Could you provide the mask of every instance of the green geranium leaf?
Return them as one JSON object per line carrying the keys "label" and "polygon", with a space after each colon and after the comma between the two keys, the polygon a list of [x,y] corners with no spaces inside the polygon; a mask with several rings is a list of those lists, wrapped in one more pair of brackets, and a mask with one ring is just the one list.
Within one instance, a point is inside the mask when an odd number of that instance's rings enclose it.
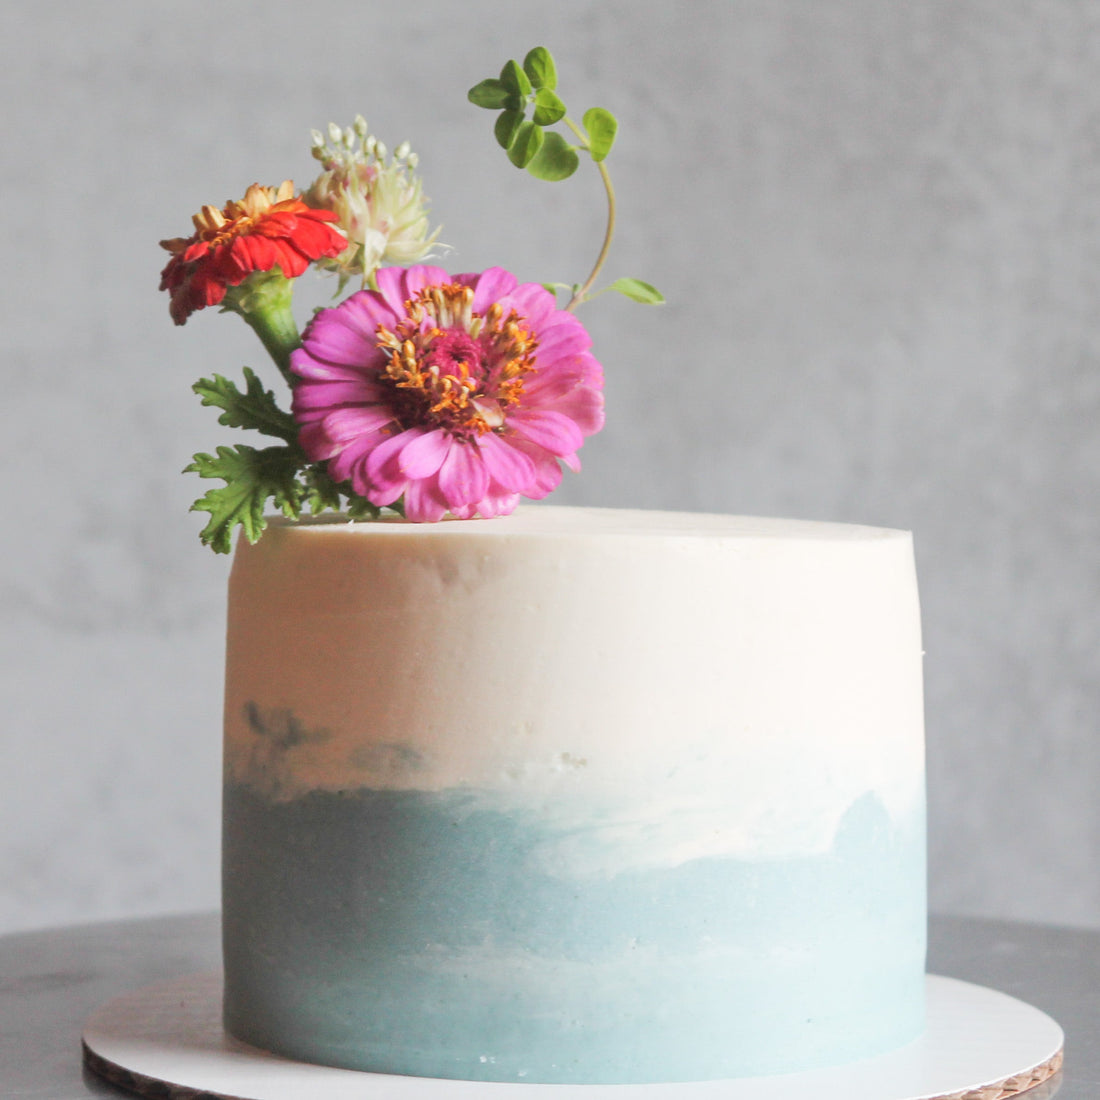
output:
{"label": "green geranium leaf", "polygon": [[192,510],[209,512],[210,519],[200,535],[201,541],[219,553],[230,553],[234,529],[240,525],[250,543],[255,543],[267,525],[264,515],[269,498],[289,518],[298,518],[304,493],[298,478],[302,455],[296,447],[271,447],[258,450],[247,446],[228,447],[220,446],[214,455],[198,453],[184,472],[194,472],[205,478],[221,478],[226,486],[210,490],[192,506]]}
{"label": "green geranium leaf", "polygon": [[306,488],[303,500],[312,515],[316,515],[327,510],[339,511],[342,507],[341,490],[322,467],[314,465],[307,469],[305,475]]}
{"label": "green geranium leaf", "polygon": [[[363,519],[377,519],[381,514],[381,509],[366,499],[356,494],[350,494],[345,511],[349,518],[354,520]],[[393,511],[401,511],[395,503],[389,506]]]}
{"label": "green geranium leaf", "polygon": [[494,132],[497,142],[506,150],[510,148],[516,136],[518,129],[525,119],[522,110],[504,110],[497,118],[494,128]]}
{"label": "green geranium leaf", "polygon": [[232,381],[216,374],[210,379],[202,379],[191,388],[201,397],[203,406],[217,407],[224,410],[218,419],[222,425],[255,430],[293,443],[297,440],[298,428],[292,416],[278,407],[274,393],[265,389],[255,372],[245,366],[244,373],[246,388],[243,394]]}
{"label": "green geranium leaf", "polygon": [[575,172],[579,164],[579,158],[575,149],[569,145],[561,135],[554,130],[543,134],[544,139],[539,149],[527,165],[528,171],[537,178],[549,181],[557,181],[567,178]]}
{"label": "green geranium leaf", "polygon": [[[337,484],[323,467],[314,465],[307,469],[305,475],[306,486],[305,501],[311,513],[315,515],[326,510],[343,511],[351,519],[378,519],[382,509],[355,493],[349,482]],[[347,497],[347,504],[343,504],[343,497]]]}
{"label": "green geranium leaf", "polygon": [[517,62],[510,59],[504,66],[500,75],[500,82],[508,91],[523,97],[530,95],[532,87],[527,75]]}
{"label": "green geranium leaf", "polygon": [[614,115],[605,109],[596,107],[586,111],[583,117],[584,127],[588,135],[590,152],[594,161],[602,161],[611,150],[617,131],[617,121]]}
{"label": "green geranium leaf", "polygon": [[553,90],[542,88],[535,93],[534,101],[535,105],[533,119],[536,124],[543,127],[551,125],[555,123],[566,115],[566,106]]}
{"label": "green geranium leaf", "polygon": [[637,279],[625,277],[616,280],[607,289],[617,291],[634,301],[646,304],[665,304],[665,297],[652,285]]}
{"label": "green geranium leaf", "polygon": [[477,106],[488,109],[499,109],[505,106],[512,94],[501,79],[489,78],[472,87],[468,93],[468,100]]}
{"label": "green geranium leaf", "polygon": [[518,127],[512,143],[508,149],[508,157],[517,168],[526,168],[537,154],[544,141],[544,132],[532,122],[526,120]]}
{"label": "green geranium leaf", "polygon": [[523,69],[535,89],[545,89],[554,90],[557,85],[556,67],[551,54],[546,48],[540,46],[532,49],[526,56],[523,63]]}

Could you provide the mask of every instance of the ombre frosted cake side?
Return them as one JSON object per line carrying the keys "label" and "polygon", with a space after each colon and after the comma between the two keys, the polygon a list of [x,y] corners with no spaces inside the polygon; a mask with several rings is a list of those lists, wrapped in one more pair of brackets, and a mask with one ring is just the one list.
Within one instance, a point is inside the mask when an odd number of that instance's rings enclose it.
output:
{"label": "ombre frosted cake side", "polygon": [[430,524],[273,523],[257,545],[239,545],[230,584],[226,703],[224,866],[225,1014],[229,1031],[250,1043],[301,1060],[383,1072],[466,1079],[588,1083],[686,1081],[794,1071],[873,1056],[913,1040],[922,1030],[926,899],[920,625],[911,541],[907,532],[794,521],[533,506],[503,518]]}

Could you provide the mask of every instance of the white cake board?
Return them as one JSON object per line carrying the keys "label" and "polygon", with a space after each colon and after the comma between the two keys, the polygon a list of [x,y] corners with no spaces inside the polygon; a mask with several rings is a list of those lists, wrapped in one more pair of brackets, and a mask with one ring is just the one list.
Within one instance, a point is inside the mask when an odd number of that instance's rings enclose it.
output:
{"label": "white cake board", "polygon": [[[222,979],[216,972],[152,986],[107,1002],[89,1018],[83,1035],[86,1064],[99,1075],[140,1095],[178,1100],[500,1100],[807,1100],[1003,1100],[1052,1079],[1061,1066],[1063,1030],[1046,1014],[1005,994],[953,979],[930,975],[927,980],[928,1023],[924,1036],[901,1050],[841,1067],[788,1075],[683,1084],[631,1085],[564,1085],[471,1082],[374,1074],[299,1063],[262,1052],[226,1036],[221,1021]],[[1053,1097],[1054,1083],[1038,1094]]]}

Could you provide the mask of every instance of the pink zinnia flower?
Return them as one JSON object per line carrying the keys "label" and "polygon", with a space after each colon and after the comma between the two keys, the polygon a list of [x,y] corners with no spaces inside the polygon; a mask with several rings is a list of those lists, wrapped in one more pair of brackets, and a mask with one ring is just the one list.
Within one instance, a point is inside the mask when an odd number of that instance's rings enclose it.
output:
{"label": "pink zinnia flower", "polygon": [[405,268],[388,267],[377,271],[378,291],[363,291],[314,317],[290,363],[299,379],[292,402],[303,448],[312,461],[326,461],[335,481],[350,481],[356,492],[380,507],[404,498],[405,516],[414,521],[437,521],[449,511],[459,519],[512,512],[521,495],[537,500],[556,488],[562,477],[560,462],[578,470],[577,450],[603,423],[602,368],[589,351],[591,339],[573,314],[558,309],[553,295],[539,284],[521,284],[504,269],[452,276],[434,266]]}

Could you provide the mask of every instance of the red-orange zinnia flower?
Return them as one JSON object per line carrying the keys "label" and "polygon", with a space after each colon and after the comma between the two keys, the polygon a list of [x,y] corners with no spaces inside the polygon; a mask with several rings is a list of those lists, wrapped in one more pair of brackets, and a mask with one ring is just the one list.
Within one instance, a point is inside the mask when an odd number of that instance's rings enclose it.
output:
{"label": "red-orange zinnia flower", "polygon": [[228,202],[222,210],[208,205],[192,218],[196,232],[190,237],[161,241],[161,246],[173,254],[161,275],[160,289],[171,292],[170,313],[176,324],[183,324],[193,311],[222,302],[227,287],[240,285],[251,273],[270,271],[277,267],[287,279],[300,276],[314,259],[339,256],[347,247],[347,239],[330,224],[338,219],[331,211],[313,209],[294,197],[292,181],[286,180],[277,188],[251,184],[242,200]]}

